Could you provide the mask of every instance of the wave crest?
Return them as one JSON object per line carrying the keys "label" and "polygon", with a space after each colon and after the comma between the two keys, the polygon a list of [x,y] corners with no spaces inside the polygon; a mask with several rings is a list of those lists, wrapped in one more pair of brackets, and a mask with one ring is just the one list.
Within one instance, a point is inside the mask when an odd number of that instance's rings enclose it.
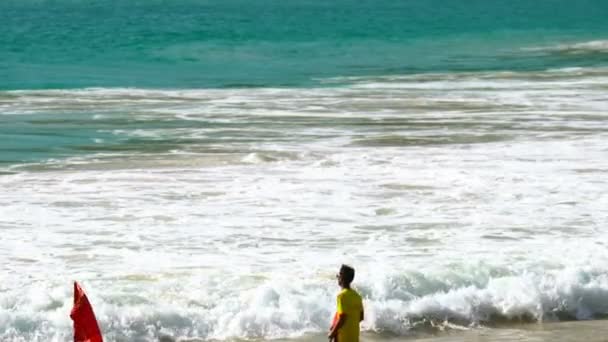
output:
{"label": "wave crest", "polygon": [[[580,320],[604,317],[608,312],[608,272],[604,270],[565,269],[553,272],[512,274],[503,269],[489,269],[466,273],[425,274],[417,272],[376,275],[361,281],[357,288],[365,298],[366,319],[362,328],[367,331],[403,336],[449,329],[464,329],[472,327],[543,321]],[[267,339],[288,338],[324,332],[329,324],[333,309],[336,286],[333,281],[322,279],[298,282],[268,279],[258,286],[244,291],[215,296],[207,303],[198,303],[193,298],[200,297],[199,290],[184,294],[183,300],[171,303],[144,303],[125,305],[103,294],[93,297],[93,302],[104,333],[108,339],[142,339],[153,340],[163,336],[221,340],[240,339]],[[0,329],[1,340],[14,341],[27,336],[32,341],[66,337],[70,335],[68,315],[70,299],[66,291],[54,291],[52,295],[45,296],[48,301],[65,303],[40,310],[40,299],[20,299],[22,305],[30,306],[31,315],[20,314],[3,305],[0,312],[4,328]]]}
{"label": "wave crest", "polygon": [[562,44],[551,46],[540,47],[536,47],[525,49],[529,51],[546,52],[554,53],[573,54],[591,54],[589,53],[597,54],[604,54],[608,53],[608,40],[592,40],[594,41],[580,42],[581,43]]}

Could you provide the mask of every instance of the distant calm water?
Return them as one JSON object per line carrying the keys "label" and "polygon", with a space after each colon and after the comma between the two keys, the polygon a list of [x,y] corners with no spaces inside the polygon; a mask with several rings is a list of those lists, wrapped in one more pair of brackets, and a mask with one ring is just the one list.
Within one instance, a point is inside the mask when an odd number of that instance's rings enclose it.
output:
{"label": "distant calm water", "polygon": [[571,51],[534,49],[607,39],[608,2],[601,0],[582,0],[574,2],[559,0],[470,0],[408,0],[396,1],[238,0],[215,1],[207,0],[151,0],[147,1],[77,0],[4,0],[0,5],[0,89],[31,89],[105,87],[182,88],[296,86],[319,85],[324,78],[339,76],[383,75],[440,72],[500,70],[525,71],[567,67],[584,67],[606,65],[606,40],[597,50],[578,53]]}
{"label": "distant calm water", "polygon": [[344,0],[166,1],[2,0],[0,10],[0,341],[68,341],[71,337],[71,280],[79,280],[88,292],[107,341],[154,341],[163,336],[209,340],[286,339],[318,335],[326,330],[335,304],[335,271],[343,261],[357,267],[356,285],[366,300],[365,335],[374,339],[396,335],[405,338],[442,330],[496,326],[506,322],[572,320],[606,317],[608,309],[608,2],[603,0],[458,0],[348,1]]}

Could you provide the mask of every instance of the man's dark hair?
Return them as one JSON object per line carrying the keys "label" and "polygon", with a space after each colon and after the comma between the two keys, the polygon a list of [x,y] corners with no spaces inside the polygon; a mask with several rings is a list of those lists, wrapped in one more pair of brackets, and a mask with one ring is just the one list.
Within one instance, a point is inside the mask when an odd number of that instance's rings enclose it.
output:
{"label": "man's dark hair", "polygon": [[355,274],[355,269],[350,266],[343,264],[340,269],[340,272],[343,276],[344,281],[349,284],[354,280]]}

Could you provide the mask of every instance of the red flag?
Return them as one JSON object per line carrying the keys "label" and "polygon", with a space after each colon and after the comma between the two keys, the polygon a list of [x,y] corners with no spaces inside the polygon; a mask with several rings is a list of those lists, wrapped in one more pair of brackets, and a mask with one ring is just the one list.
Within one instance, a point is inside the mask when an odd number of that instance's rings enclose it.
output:
{"label": "red flag", "polygon": [[86,295],[78,283],[74,281],[74,303],[70,315],[71,318],[74,322],[74,342],[103,342],[102,336],[99,328],[92,308]]}

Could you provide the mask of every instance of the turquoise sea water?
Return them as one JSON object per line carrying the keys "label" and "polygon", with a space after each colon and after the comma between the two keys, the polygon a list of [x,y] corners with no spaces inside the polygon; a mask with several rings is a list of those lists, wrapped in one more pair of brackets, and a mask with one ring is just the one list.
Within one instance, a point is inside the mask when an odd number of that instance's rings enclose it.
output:
{"label": "turquoise sea water", "polygon": [[[274,87],[293,87],[300,88],[348,85],[348,76],[399,76],[429,73],[496,72],[505,71],[528,72],[577,67],[596,68],[608,65],[608,2],[601,0],[566,1],[562,0],[482,0],[320,1],[316,0],[198,1],[194,0],[148,1],[7,0],[0,3],[0,88],[0,103],[3,114],[22,113],[10,105],[24,100],[10,90],[80,89],[91,88],[185,89]],[[3,165],[85,154],[97,150],[86,146],[93,141],[119,141],[111,131],[116,127],[88,119],[98,114],[100,106],[91,105],[85,111],[54,107],[33,109],[28,116],[0,116],[0,136],[4,142],[0,152],[0,161]],[[127,119],[122,115],[115,124],[128,128],[122,120],[131,122],[131,126],[148,125],[141,118]]]}
{"label": "turquoise sea water", "polygon": [[607,64],[606,51],[587,54],[530,51],[526,48],[605,39],[608,35],[608,2],[601,0],[540,0],[536,1],[516,0],[383,0],[379,1],[261,0],[251,1],[237,0],[215,1],[206,0],[128,1],[96,0],[10,1],[0,3],[0,89],[34,89],[100,87],[180,88],[298,86],[314,86],[327,77],[358,75],[376,75],[489,70],[526,70]]}

